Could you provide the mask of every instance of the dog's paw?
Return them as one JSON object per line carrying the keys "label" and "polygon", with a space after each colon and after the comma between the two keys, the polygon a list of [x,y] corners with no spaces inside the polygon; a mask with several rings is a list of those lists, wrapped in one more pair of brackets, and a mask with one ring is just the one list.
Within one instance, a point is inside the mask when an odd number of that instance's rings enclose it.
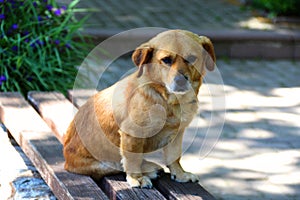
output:
{"label": "dog's paw", "polygon": [[199,181],[199,177],[196,175],[189,172],[182,172],[184,173],[176,174],[171,174],[171,179],[176,181],[179,182],[189,182],[189,181],[193,182],[197,182]]}
{"label": "dog's paw", "polygon": [[142,176],[140,180],[139,180],[141,184],[140,187],[143,188],[152,188],[152,183],[149,177],[145,176],[143,176],[143,178]]}
{"label": "dog's paw", "polygon": [[152,183],[149,177],[145,176],[140,177],[136,178],[129,175],[127,175],[126,179],[130,186],[133,187],[150,188],[152,188]]}

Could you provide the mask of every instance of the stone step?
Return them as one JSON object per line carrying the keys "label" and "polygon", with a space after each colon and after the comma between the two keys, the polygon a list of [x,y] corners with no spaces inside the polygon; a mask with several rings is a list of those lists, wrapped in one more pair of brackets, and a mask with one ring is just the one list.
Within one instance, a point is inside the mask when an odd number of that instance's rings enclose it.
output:
{"label": "stone step", "polygon": [[[300,59],[300,32],[289,30],[291,31],[283,31],[279,32],[273,31],[262,31],[240,30],[209,31],[205,30],[191,30],[195,33],[209,37],[214,44],[217,57],[223,57],[245,59]],[[95,45],[99,44],[106,39],[122,32],[121,30],[111,30],[89,29],[85,29],[83,33],[92,37]],[[129,34],[118,41],[120,46],[137,39],[143,41],[147,41],[157,33],[157,28],[152,31],[147,32],[138,30],[136,34]]]}

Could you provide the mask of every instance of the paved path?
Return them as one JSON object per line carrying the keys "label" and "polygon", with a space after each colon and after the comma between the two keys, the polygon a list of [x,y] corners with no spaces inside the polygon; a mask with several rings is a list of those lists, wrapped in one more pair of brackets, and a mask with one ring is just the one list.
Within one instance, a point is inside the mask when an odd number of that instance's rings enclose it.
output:
{"label": "paved path", "polygon": [[[300,79],[298,78],[300,74],[300,62],[280,61],[262,61],[240,60],[233,60],[231,61],[222,61],[218,63],[224,82],[226,94],[226,120],[221,137],[214,150],[204,160],[193,161],[194,165],[198,164],[199,169],[195,170],[202,176],[201,182],[208,190],[221,199],[279,199],[300,199],[300,126],[299,122],[300,110]],[[203,108],[204,112],[210,109],[205,106]],[[188,163],[189,158],[187,158],[186,166],[192,166]],[[192,154],[190,159],[193,160]]]}
{"label": "paved path", "polygon": [[126,30],[141,27],[160,27],[173,29],[176,28],[192,30],[205,30],[216,31],[244,29],[274,30],[275,29],[288,29],[293,27],[281,24],[274,25],[255,17],[255,13],[241,4],[239,0],[193,0],[183,1],[161,0],[142,1],[136,0],[124,1],[120,0],[106,1],[100,1],[86,0],[80,2],[78,7],[85,8],[89,8],[94,10],[94,12],[89,13],[91,16],[88,22],[90,28],[104,30]]}
{"label": "paved path", "polygon": [[208,29],[219,30],[225,27],[229,29],[236,28],[241,20],[249,17],[249,13],[240,12],[239,7],[231,6],[224,2],[217,0],[203,1],[199,0],[181,1],[158,0],[150,1],[141,1],[135,0],[126,2],[119,0],[112,1],[82,1],[80,7],[95,8],[99,9],[99,12],[93,13],[88,23],[97,24],[98,28],[111,29],[128,29],[147,26],[152,27],[177,28],[188,29],[192,27],[196,29]]}
{"label": "paved path", "polygon": [[273,23],[268,19],[260,17],[257,11],[254,11],[240,3],[244,0],[189,0],[185,1],[157,0],[146,1],[132,0],[124,2],[120,0],[106,1],[98,1],[86,0],[80,2],[78,7],[90,9],[88,13],[79,13],[77,17],[90,15],[89,19],[85,24],[85,33],[95,36],[95,41],[101,41],[106,38],[113,35],[126,30],[143,27],[158,27],[172,29],[186,29],[202,35],[206,35],[210,37],[215,45],[218,55],[223,56],[239,58],[300,58],[300,23]]}

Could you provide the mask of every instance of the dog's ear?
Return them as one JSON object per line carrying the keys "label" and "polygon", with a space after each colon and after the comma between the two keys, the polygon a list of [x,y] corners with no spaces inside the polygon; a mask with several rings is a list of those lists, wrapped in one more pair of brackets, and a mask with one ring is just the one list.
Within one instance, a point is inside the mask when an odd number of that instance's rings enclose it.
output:
{"label": "dog's ear", "polygon": [[151,61],[153,52],[153,48],[151,47],[147,44],[143,44],[134,51],[132,55],[132,60],[134,64],[138,67],[139,67],[138,77],[140,77],[143,73],[143,66]]}
{"label": "dog's ear", "polygon": [[201,43],[203,47],[206,52],[204,52],[205,56],[205,64],[206,68],[210,71],[213,71],[215,66],[216,58],[214,50],[214,47],[210,39],[204,36],[200,36],[200,43]]}

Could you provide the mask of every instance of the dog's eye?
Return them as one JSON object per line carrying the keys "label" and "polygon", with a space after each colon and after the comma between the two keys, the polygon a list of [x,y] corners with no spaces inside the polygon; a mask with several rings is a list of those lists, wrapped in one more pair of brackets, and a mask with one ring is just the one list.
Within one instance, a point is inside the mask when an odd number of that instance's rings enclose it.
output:
{"label": "dog's eye", "polygon": [[197,59],[197,57],[193,55],[189,55],[185,60],[185,62],[190,64],[194,63]]}
{"label": "dog's eye", "polygon": [[163,63],[168,64],[166,65],[171,65],[173,62],[172,58],[170,57],[165,57],[161,59]]}

